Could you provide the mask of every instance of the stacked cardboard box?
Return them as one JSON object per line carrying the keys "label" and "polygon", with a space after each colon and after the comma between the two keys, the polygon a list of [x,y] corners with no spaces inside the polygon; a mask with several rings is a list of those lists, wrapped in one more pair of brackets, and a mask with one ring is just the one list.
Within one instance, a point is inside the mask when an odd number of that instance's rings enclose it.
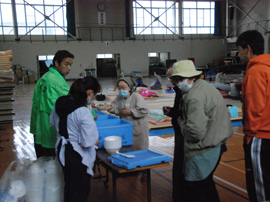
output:
{"label": "stacked cardboard box", "polygon": [[15,86],[14,83],[14,74],[11,68],[11,61],[13,58],[13,54],[12,50],[7,50],[9,51],[0,51],[0,124],[12,122],[12,116],[14,115],[13,108],[13,104],[12,104],[14,100],[13,97],[13,90]]}
{"label": "stacked cardboard box", "polygon": [[32,71],[28,71],[28,75],[29,83],[35,83],[35,79],[34,72]]}
{"label": "stacked cardboard box", "polygon": [[14,76],[13,72],[11,68],[11,61],[13,58],[13,54],[12,50],[7,50],[9,51],[0,51],[0,82],[3,83],[13,83],[14,81]]}
{"label": "stacked cardboard box", "polygon": [[15,74],[15,83],[19,84],[24,83],[24,84],[31,83],[35,83],[34,71],[30,71],[26,68],[25,68],[18,64],[19,65],[13,65],[13,67]]}

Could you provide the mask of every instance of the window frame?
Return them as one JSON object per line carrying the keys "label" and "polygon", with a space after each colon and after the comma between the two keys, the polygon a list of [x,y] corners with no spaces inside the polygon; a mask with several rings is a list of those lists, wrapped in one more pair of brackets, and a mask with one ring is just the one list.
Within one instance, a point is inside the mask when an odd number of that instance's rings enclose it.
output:
{"label": "window frame", "polygon": [[[179,2],[172,0],[168,1],[152,0],[143,1],[139,0],[137,1],[133,1],[132,7],[133,15],[133,31],[135,36],[144,35],[172,35],[179,34],[180,30],[179,29]],[[156,7],[154,3],[164,3],[164,7]],[[142,18],[142,23],[138,24],[138,18]],[[173,19],[173,24],[169,25],[168,23],[172,23],[170,19]],[[140,16],[138,15],[139,11],[142,11]],[[174,15],[171,18],[170,15]],[[137,26],[141,24],[143,26]],[[157,24],[158,26],[154,25]],[[145,5],[148,4],[148,6]],[[150,14],[150,19],[149,17]]]}
{"label": "window frame", "polygon": [[[182,15],[182,25],[181,34],[186,36],[187,35],[212,35],[214,34],[215,26],[215,1],[206,1],[194,0],[192,1],[182,1],[181,7]],[[184,19],[185,21],[184,13],[185,15],[185,11],[183,10],[192,10],[190,9],[195,10],[196,14],[196,25],[194,26],[185,26]],[[204,13],[205,10],[210,10],[210,21],[208,26],[204,26],[198,25],[198,11],[201,11],[202,9]],[[195,6],[195,8],[184,8],[183,4],[186,2],[193,3],[197,4]],[[198,8],[198,3],[203,3],[201,2],[210,4],[210,8]],[[209,32],[205,33],[201,32],[198,32],[199,29],[203,29],[205,28],[209,29]],[[192,29],[196,30],[194,34],[194,32],[185,32],[185,29]],[[204,19],[205,15],[205,13],[203,16]],[[202,22],[205,23],[205,21]],[[212,6],[213,4],[213,8]]]}
{"label": "window frame", "polygon": [[[68,36],[67,30],[66,7],[66,0],[60,0],[53,4],[46,4],[46,0],[42,0],[43,4],[40,4],[40,2],[33,4],[28,3],[24,1],[17,1],[15,5],[10,2],[4,1],[6,2],[0,2],[0,35],[10,36],[18,34],[20,36],[26,35],[37,36],[44,36],[42,35],[51,36],[56,36],[54,35],[63,36]],[[13,16],[24,16],[22,21],[17,17],[15,24],[12,17],[12,25],[8,26],[13,30],[12,33],[6,33],[5,27],[7,27],[3,21],[3,16],[6,13],[2,11],[2,4],[10,5],[12,13],[14,9],[17,14]],[[27,15],[27,10],[32,9],[31,15]],[[59,22],[58,17],[60,14],[63,18],[61,19]],[[52,11],[46,14],[48,8]],[[31,19],[28,17],[32,15]],[[47,17],[52,20],[46,19]],[[60,25],[59,25],[55,22],[58,22]],[[62,21],[61,25],[60,22],[60,21]],[[39,20],[37,16],[39,16]],[[56,18],[57,15],[57,19]]]}

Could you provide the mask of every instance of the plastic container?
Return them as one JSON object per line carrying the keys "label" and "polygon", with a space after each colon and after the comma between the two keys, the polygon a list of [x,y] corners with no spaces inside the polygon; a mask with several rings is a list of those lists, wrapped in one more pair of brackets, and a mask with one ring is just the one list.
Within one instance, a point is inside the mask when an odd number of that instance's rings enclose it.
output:
{"label": "plastic container", "polygon": [[125,120],[120,119],[116,117],[115,119],[114,117],[109,115],[107,118],[107,120],[105,116],[98,116],[98,121],[97,119],[96,123],[99,133],[99,138],[100,142],[98,147],[100,148],[104,148],[104,138],[108,136],[120,136],[122,139],[122,144],[123,146],[128,145],[132,145],[133,143],[133,124]]}
{"label": "plastic container", "polygon": [[133,77],[141,77],[141,72],[139,71],[133,71],[131,75]]}
{"label": "plastic container", "polygon": [[119,151],[122,146],[122,142],[121,137],[117,136],[109,136],[105,138],[104,139],[104,146],[106,150],[109,154],[114,154]]}
{"label": "plastic container", "polygon": [[31,165],[27,171],[26,176],[26,188],[27,186],[26,201],[29,202],[62,202],[64,199],[64,179],[62,169],[57,159],[50,157],[40,157]]}
{"label": "plastic container", "polygon": [[135,155],[135,158],[128,158],[118,154],[113,155],[107,158],[112,162],[112,164],[116,165],[120,167],[123,167],[127,169],[134,169],[138,167],[142,167],[156,164],[168,162],[172,161],[172,157],[168,156],[169,155],[159,153],[146,149],[147,150],[142,150],[130,152],[125,153],[125,154],[130,155]]}
{"label": "plastic container", "polygon": [[231,118],[238,117],[238,110],[237,106],[230,106],[228,107],[231,115]]}
{"label": "plastic container", "polygon": [[64,191],[64,183],[63,178],[64,180],[63,174],[57,159],[53,159],[49,161],[48,161],[45,166],[45,176],[46,180],[45,187],[45,197],[46,201],[55,202],[59,202],[63,201]]}
{"label": "plastic container", "polygon": [[26,200],[28,202],[43,202],[43,195],[44,179],[44,172],[43,165],[37,162],[34,162],[29,168],[26,173],[26,185],[27,189]]}
{"label": "plastic container", "polygon": [[106,114],[108,115],[98,115],[98,117],[96,121],[110,121],[114,119],[120,119],[118,117],[110,115]]}

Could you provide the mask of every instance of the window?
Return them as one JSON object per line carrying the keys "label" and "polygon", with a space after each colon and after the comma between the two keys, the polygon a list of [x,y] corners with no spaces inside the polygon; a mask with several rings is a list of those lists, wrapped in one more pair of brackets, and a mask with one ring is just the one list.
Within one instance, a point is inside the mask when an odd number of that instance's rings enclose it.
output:
{"label": "window", "polygon": [[53,60],[54,56],[55,55],[39,55],[38,58],[39,62],[40,61]]}
{"label": "window", "polygon": [[148,53],[148,57],[157,57],[159,55],[156,53]]}
{"label": "window", "polygon": [[[28,1],[20,0],[16,0],[15,8],[17,20],[18,30],[18,34],[21,35],[66,35],[67,26],[66,13],[66,0],[53,0],[55,1],[47,0],[26,0]],[[0,34],[9,35],[13,35],[14,33],[13,21],[11,0],[2,0],[0,4],[0,28],[1,26]]]}
{"label": "window", "polygon": [[3,34],[8,35],[12,35],[14,34],[13,23],[12,9],[11,2],[10,0],[2,0],[0,4],[0,23],[1,27],[0,34],[3,35]]}
{"label": "window", "polygon": [[97,53],[96,58],[99,59],[112,58],[113,58],[113,54],[98,54]]}
{"label": "window", "polygon": [[175,1],[160,1],[148,0],[150,1],[144,0],[138,0],[133,2],[133,13],[134,33],[135,35],[164,34],[179,34],[179,3]]}
{"label": "window", "polygon": [[214,33],[215,7],[215,2],[207,1],[183,1],[182,8],[182,12],[183,26],[182,30],[183,34],[212,34]]}

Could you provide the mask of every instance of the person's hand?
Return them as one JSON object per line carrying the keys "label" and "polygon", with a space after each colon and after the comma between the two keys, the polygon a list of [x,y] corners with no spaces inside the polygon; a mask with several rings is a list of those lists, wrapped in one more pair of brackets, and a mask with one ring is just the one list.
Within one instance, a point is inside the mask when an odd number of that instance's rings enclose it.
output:
{"label": "person's hand", "polygon": [[132,113],[130,109],[125,108],[121,110],[121,114],[126,115],[132,115]]}
{"label": "person's hand", "polygon": [[108,104],[106,104],[105,110],[109,110],[112,109],[112,105]]}
{"label": "person's hand", "polygon": [[97,141],[95,145],[98,146],[100,142],[100,140],[98,138]]}
{"label": "person's hand", "polygon": [[167,106],[163,106],[163,111],[164,115],[168,115],[170,111],[172,108],[172,107]]}
{"label": "person's hand", "polygon": [[94,119],[96,121],[98,117],[98,115],[96,113]]}
{"label": "person's hand", "polygon": [[93,102],[91,102],[91,106],[94,107],[95,107],[95,103]]}

